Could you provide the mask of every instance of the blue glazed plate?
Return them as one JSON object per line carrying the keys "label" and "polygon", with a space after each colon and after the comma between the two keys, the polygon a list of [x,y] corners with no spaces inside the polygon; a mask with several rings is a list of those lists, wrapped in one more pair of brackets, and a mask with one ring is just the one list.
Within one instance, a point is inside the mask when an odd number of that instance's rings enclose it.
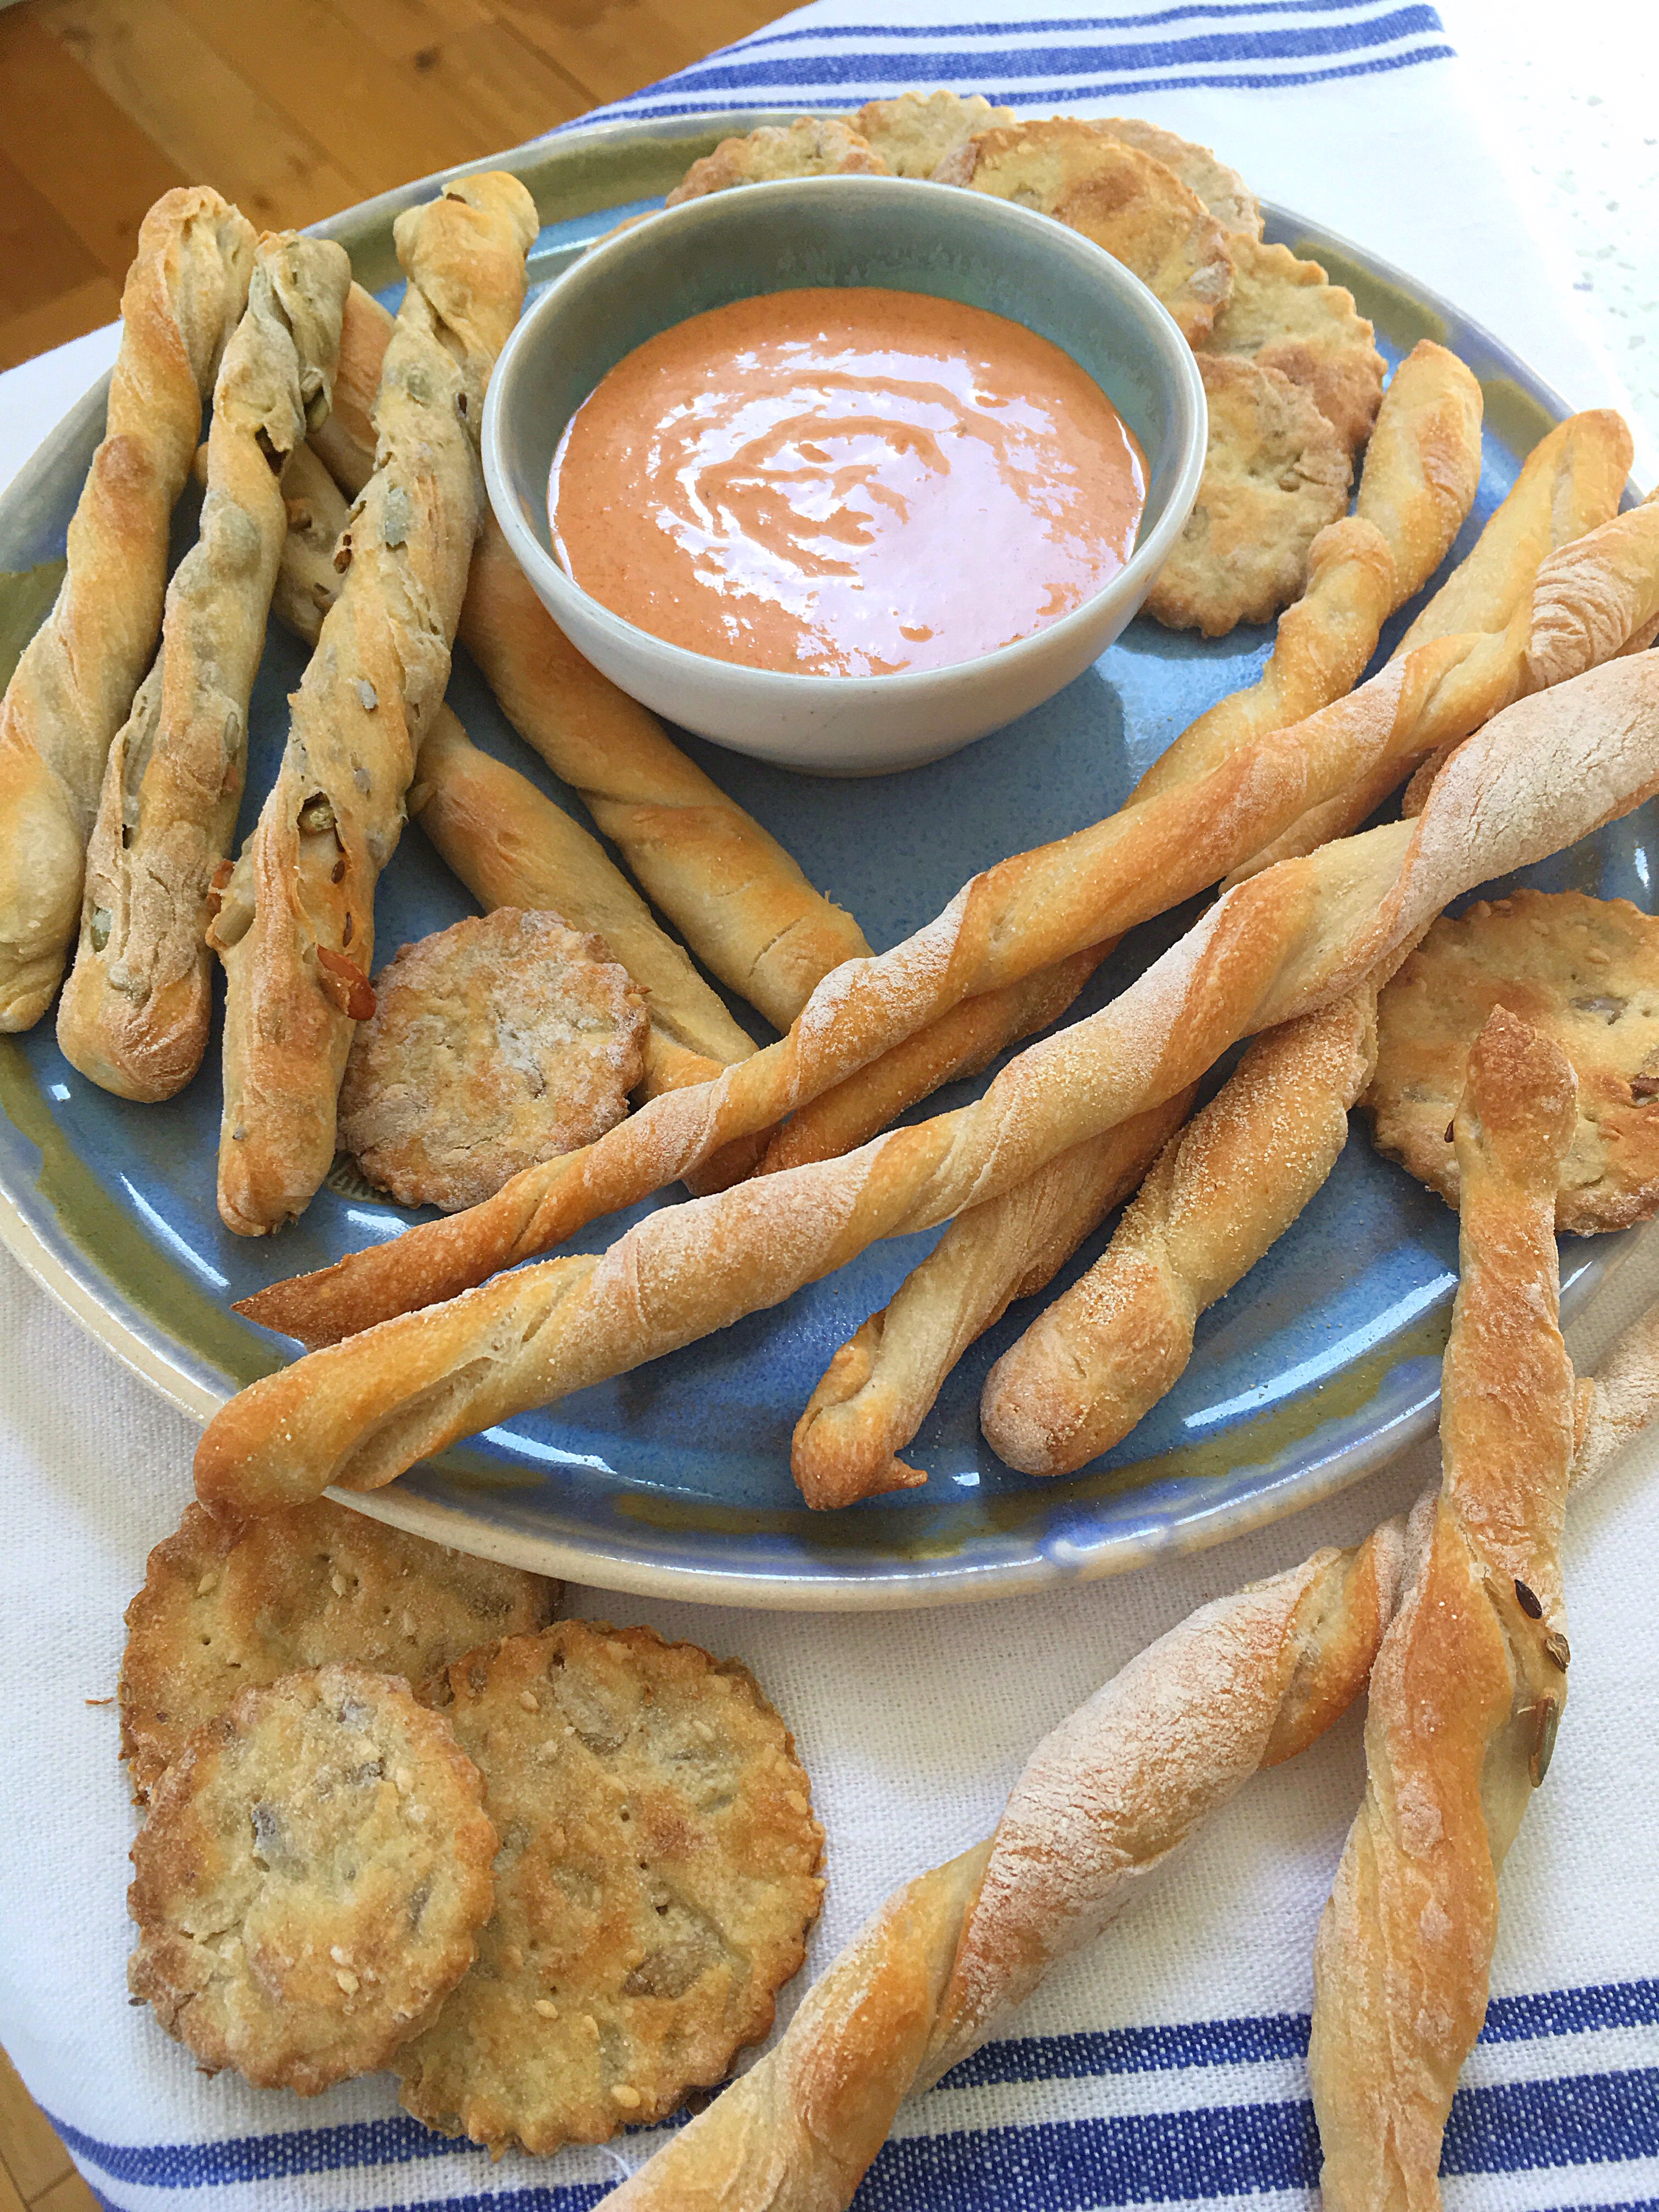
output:
{"label": "blue glazed plate", "polygon": [[[975,1412],[984,1374],[1036,1310],[1018,1307],[962,1361],[907,1456],[929,1476],[925,1487],[830,1516],[802,1508],[787,1470],[792,1425],[834,1349],[891,1293],[939,1232],[887,1243],[781,1306],[629,1376],[512,1422],[353,1504],[463,1547],[611,1588],[732,1602],[850,1609],[945,1602],[1116,1571],[1278,1518],[1362,1475],[1432,1425],[1455,1269],[1455,1218],[1437,1200],[1374,1155],[1358,1127],[1335,1172],[1290,1234],[1200,1326],[1195,1358],[1177,1387],[1120,1447],[1074,1480],[1037,1483],[1005,1468],[980,1438]],[[49,1022],[0,1049],[0,1234],[49,1290],[131,1367],[199,1419],[290,1348],[229,1312],[233,1298],[398,1232],[411,1217],[341,1173],[278,1243],[241,1241],[218,1223],[212,1186],[220,1093],[215,1056],[179,1098],[143,1108],[104,1095],[62,1060]],[[1096,665],[1042,710],[943,763],[880,781],[804,778],[687,739],[688,750],[790,848],[811,876],[884,947],[931,918],[974,870],[1103,815],[1190,720],[1257,673],[1272,641],[1265,628],[1209,643],[1139,620]],[[1355,292],[1391,362],[1425,335],[1453,346],[1480,378],[1487,399],[1482,492],[1450,558],[1460,559],[1562,405],[1516,358],[1449,307],[1300,219],[1270,210],[1267,234],[1317,258]],[[511,155],[546,219],[531,273],[544,282],[619,216],[651,206],[720,135],[777,117],[745,115],[575,130]],[[75,410],[0,503],[0,569],[24,573],[61,557],[66,526],[104,416],[101,388]],[[470,912],[467,897],[412,829],[380,888],[376,930],[385,951]],[[1528,880],[1650,902],[1649,807],[1528,875]],[[246,830],[275,768],[302,648],[273,627],[254,699]],[[391,195],[322,227],[348,245],[361,280],[397,298],[391,222],[431,183]],[[476,672],[459,653],[450,697],[472,736],[582,811],[512,734]],[[1191,907],[1133,933],[1076,1006],[1083,1015],[1114,994],[1192,921]],[[1629,1242],[1565,1240],[1565,1296],[1581,1303]],[[6,601],[15,647],[49,601],[51,575],[12,581]],[[599,1249],[641,1210],[596,1225],[573,1249]],[[1060,1289],[1099,1254],[1103,1231],[1059,1280]],[[1382,641],[1384,656],[1415,611],[1408,607]],[[962,1103],[960,1085],[922,1110]]]}

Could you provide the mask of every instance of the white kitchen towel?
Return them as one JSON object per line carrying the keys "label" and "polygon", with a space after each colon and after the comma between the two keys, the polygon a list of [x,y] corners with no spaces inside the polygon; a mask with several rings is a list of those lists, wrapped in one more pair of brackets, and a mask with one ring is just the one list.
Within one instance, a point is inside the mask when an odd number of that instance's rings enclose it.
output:
{"label": "white kitchen towel", "polygon": [[[115,1754],[121,1609],[189,1495],[190,1427],[89,1341],[0,1253],[0,2038],[106,2203],[218,2212],[365,2212],[392,2206],[582,2212],[652,2147],[648,2133],[539,2162],[450,2144],[400,2115],[386,2076],[346,2086],[308,2104],[203,2075],[124,1996],[125,1853],[133,1822]],[[1092,1951],[1057,1971],[1010,2036],[908,2108],[857,2199],[864,2212],[1057,2212],[1250,2198],[1304,2205],[1317,2167],[1304,2065],[1313,1929],[1362,1782],[1357,1714],[1305,1756],[1254,1782]],[[623,106],[646,112],[725,103],[854,104],[872,94],[951,82],[1040,113],[1061,103],[1142,112],[1217,145],[1261,189],[1413,270],[1492,325],[1578,405],[1616,397],[1474,146],[1444,37],[1431,8],[1291,0],[1059,16],[1012,3],[976,25],[950,7],[826,1]],[[1644,1441],[1573,1510],[1567,1548],[1575,1695],[1550,1775],[1507,1865],[1493,2004],[1448,2130],[1445,2190],[1450,2212],[1659,2206],[1659,1655],[1645,1582],[1659,1540],[1659,1438]],[[1041,1598],[896,1617],[776,1616],[573,1592],[575,1611],[648,1624],[748,1660],[796,1731],[829,1834],[830,1896],[801,1987],[892,1885],[987,1832],[1030,1746],[1139,1648],[1206,1598],[1363,1530],[1413,1497],[1434,1465],[1425,1448],[1318,1510],[1206,1554]],[[0,422],[31,448],[81,388],[44,363],[0,380]],[[1580,1361],[1659,1291],[1659,1248],[1633,1255],[1575,1336]]]}

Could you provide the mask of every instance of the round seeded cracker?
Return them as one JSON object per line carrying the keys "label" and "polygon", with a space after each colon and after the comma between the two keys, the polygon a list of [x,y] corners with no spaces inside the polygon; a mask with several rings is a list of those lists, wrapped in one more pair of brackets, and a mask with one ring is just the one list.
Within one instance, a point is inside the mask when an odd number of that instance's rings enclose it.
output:
{"label": "round seeded cracker", "polygon": [[403,1682],[359,1668],[332,1664],[244,1692],[228,1711],[196,1733],[154,1790],[149,1819],[133,1846],[130,1909],[141,1933],[129,1965],[130,1990],[209,2071],[232,2066],[258,2087],[289,2087],[306,2095],[385,2064],[396,2047],[429,2021],[473,1960],[476,1933],[490,1914],[495,1832],[482,1807],[482,1780],[441,1717],[420,1705]]}
{"label": "round seeded cracker", "polygon": [[1149,592],[1146,611],[1170,628],[1198,628],[1206,637],[1224,635],[1241,622],[1264,623],[1302,595],[1310,548],[1320,531],[1345,514],[1352,464],[1346,443],[1304,390],[1279,373],[1242,359],[1201,353],[1196,356],[1209,404],[1208,445],[1198,495],[1179,538]]}
{"label": "round seeded cracker", "polygon": [[1093,119],[1091,127],[1140,151],[1164,165],[1203,201],[1225,232],[1259,239],[1263,226],[1260,204],[1238,173],[1219,160],[1212,150],[1138,118],[1112,117]]}
{"label": "round seeded cracker", "polygon": [[994,106],[977,93],[965,99],[946,89],[925,96],[911,94],[866,104],[852,120],[853,125],[895,176],[930,179],[941,162],[958,150],[972,137],[988,129],[1014,124],[1013,110]]}
{"label": "round seeded cracker", "polygon": [[1557,1229],[1584,1233],[1624,1228],[1659,1212],[1659,921],[1626,901],[1523,889],[1497,902],[1478,902],[1456,919],[1442,917],[1379,996],[1377,1069],[1364,1101],[1377,1147],[1456,1206],[1459,1186],[1455,1152],[1447,1133],[1464,1083],[1470,1048],[1492,1009],[1499,1004],[1562,1046],[1578,1079],[1578,1124],[1563,1167],[1556,1210]]}
{"label": "round seeded cracker", "polygon": [[747,134],[722,140],[712,152],[694,163],[679,185],[667,195],[665,204],[672,207],[697,197],[756,183],[835,174],[887,174],[887,165],[848,123],[825,118],[801,117],[787,126],[764,125]]}
{"label": "round seeded cracker", "polygon": [[246,1688],[267,1686],[289,1672],[343,1660],[422,1684],[448,1662],[491,1638],[541,1627],[556,1613],[559,1584],[431,1543],[324,1498],[240,1526],[223,1522],[192,1502],[175,1534],[151,1550],[144,1584],[127,1609],[128,1638],[120,1674],[121,1756],[128,1761],[135,1796],[143,1802],[195,1729],[225,1711]]}
{"label": "round seeded cracker", "polygon": [[1353,453],[1368,439],[1380,407],[1386,365],[1375,345],[1373,325],[1358,313],[1352,294],[1331,283],[1319,263],[1301,260],[1282,244],[1265,244],[1252,237],[1233,237],[1228,243],[1235,270],[1232,291],[1204,343],[1214,354],[1239,356],[1284,374],[1304,387]]}
{"label": "round seeded cracker", "polygon": [[514,2142],[539,2154],[672,2115],[690,2089],[721,2081],[736,2052],[769,2031],[777,1988],[799,1969],[821,1900],[821,1832],[790,1735],[744,1668],[646,1631],[570,1620],[475,1653],[447,1670],[446,1714],[485,1775],[486,1802],[501,1836],[495,1915],[480,1936],[478,1961],[433,2027],[398,2054],[404,2106],[428,2125],[500,2148]]}

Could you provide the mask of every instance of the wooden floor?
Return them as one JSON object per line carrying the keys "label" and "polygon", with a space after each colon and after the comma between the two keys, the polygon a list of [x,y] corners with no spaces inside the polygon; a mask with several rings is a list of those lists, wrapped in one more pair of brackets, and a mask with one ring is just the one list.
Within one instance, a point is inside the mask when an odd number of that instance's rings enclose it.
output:
{"label": "wooden floor", "polygon": [[786,12],[771,0],[23,0],[0,13],[0,368],[112,320],[143,211],[167,188],[191,181],[216,185],[262,227],[300,226],[434,169],[510,146],[681,67]]}
{"label": "wooden floor", "polygon": [[[786,12],[764,0],[23,0],[0,13],[0,368],[112,320],[143,213],[160,193],[178,183],[210,182],[263,227],[301,226],[422,173],[512,145],[647,83]],[[96,2212],[95,2199],[0,2052],[0,2212]]]}

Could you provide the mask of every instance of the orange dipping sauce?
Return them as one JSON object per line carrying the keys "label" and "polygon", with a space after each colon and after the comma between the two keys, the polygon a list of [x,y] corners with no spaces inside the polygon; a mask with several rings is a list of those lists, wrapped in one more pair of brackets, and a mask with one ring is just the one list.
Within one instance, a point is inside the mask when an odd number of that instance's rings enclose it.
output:
{"label": "orange dipping sauce", "polygon": [[1097,384],[1059,347],[1001,315],[933,296],[869,287],[785,290],[706,311],[658,335],[617,363],[570,421],[552,465],[549,507],[557,558],[586,593],[647,633],[708,657],[795,673],[869,675],[963,663],[1045,628],[1096,593],[1129,559],[1146,496],[1145,455]]}

